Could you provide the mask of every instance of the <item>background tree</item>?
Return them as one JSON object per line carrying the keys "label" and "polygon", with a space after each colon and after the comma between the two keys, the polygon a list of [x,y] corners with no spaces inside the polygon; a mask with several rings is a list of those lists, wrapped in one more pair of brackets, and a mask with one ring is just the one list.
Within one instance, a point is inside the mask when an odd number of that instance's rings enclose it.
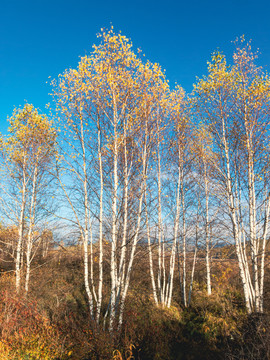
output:
{"label": "background tree", "polygon": [[5,180],[2,184],[2,201],[6,207],[4,214],[13,224],[18,227],[18,237],[15,262],[16,274],[16,289],[19,293],[21,280],[21,272],[23,261],[23,249],[25,249],[26,261],[26,269],[25,290],[27,293],[29,286],[30,266],[32,259],[33,239],[34,229],[36,225],[37,212],[43,211],[46,202],[45,191],[51,180],[49,173],[55,147],[56,131],[52,126],[52,122],[44,115],[40,115],[33,105],[26,104],[23,109],[15,109],[13,115],[9,120],[10,124],[9,135],[1,138],[2,172],[5,176]]}

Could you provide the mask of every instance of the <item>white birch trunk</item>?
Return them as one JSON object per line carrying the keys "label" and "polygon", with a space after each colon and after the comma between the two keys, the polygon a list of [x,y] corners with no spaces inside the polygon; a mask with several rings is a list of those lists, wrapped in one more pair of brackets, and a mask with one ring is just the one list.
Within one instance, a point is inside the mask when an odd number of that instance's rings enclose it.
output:
{"label": "white birch trunk", "polygon": [[132,244],[131,252],[126,274],[125,282],[123,291],[120,304],[119,317],[119,328],[121,327],[123,319],[123,316],[125,301],[129,284],[131,272],[134,259],[135,252],[139,234],[141,220],[142,206],[144,196],[143,187],[142,185],[141,189],[141,193],[139,201],[138,217],[136,230],[133,243]]}
{"label": "white birch trunk", "polygon": [[32,187],[31,202],[29,216],[29,226],[27,239],[26,248],[26,270],[25,287],[25,291],[27,295],[29,289],[30,269],[31,261],[31,257],[33,242],[33,228],[35,220],[36,198],[36,194],[37,176],[38,170],[36,165],[35,167],[33,176]]}
{"label": "white birch trunk", "polygon": [[260,286],[260,306],[259,311],[262,312],[263,312],[263,303],[264,297],[263,299],[264,287],[264,283],[265,263],[265,259],[266,245],[266,241],[267,237],[269,220],[270,204],[270,194],[269,192],[266,202],[266,207],[264,224],[263,237],[262,241],[261,267]]}
{"label": "white birch trunk", "polygon": [[160,140],[158,135],[157,154],[157,164],[158,186],[158,291],[159,297],[161,304],[164,304],[163,284],[162,279],[163,274],[162,269],[163,271],[162,252],[162,231],[161,202],[161,176],[160,171],[161,173],[160,162],[160,149],[159,145]]}
{"label": "white birch trunk", "polygon": [[197,257],[197,251],[198,245],[197,247],[198,241],[198,235],[197,224],[196,227],[196,240],[194,254],[192,267],[190,283],[188,298],[188,306],[190,306],[191,302],[191,298],[193,287],[193,283],[194,279],[195,269]]}
{"label": "white birch trunk", "polygon": [[99,165],[100,187],[100,202],[99,207],[100,205],[99,222],[99,277],[98,294],[97,309],[96,322],[99,323],[100,315],[102,300],[103,276],[103,165],[102,160],[101,143],[101,139],[100,124],[98,124],[98,149]]}
{"label": "white birch trunk", "polygon": [[93,252],[93,239],[92,226],[91,222],[89,218],[89,212],[87,212],[88,214],[88,220],[90,235],[90,275],[91,287],[93,295],[93,300],[94,298],[95,303],[97,303],[97,296],[95,288],[94,277],[94,270],[93,265],[94,267]]}
{"label": "white birch trunk", "polygon": [[94,310],[92,293],[91,292],[89,282],[89,268],[88,255],[89,235],[87,227],[83,235],[83,241],[84,261],[84,281],[86,292],[88,299],[89,307],[90,311],[90,315],[93,320],[94,316]]}
{"label": "white birch trunk", "polygon": [[117,203],[118,181],[118,138],[117,125],[118,121],[115,96],[113,95],[114,118],[113,120],[114,132],[113,155],[113,176],[114,182],[112,198],[112,232],[111,255],[111,298],[110,311],[109,326],[109,330],[112,331],[115,318],[116,306],[117,284],[117,271],[116,256],[117,234]]}
{"label": "white birch trunk", "polygon": [[253,163],[252,146],[252,142],[251,135],[248,131],[248,127],[247,123],[246,114],[245,115],[245,123],[247,140],[248,164],[248,185],[249,207],[249,217],[250,237],[251,255],[253,271],[253,278],[255,294],[255,307],[256,311],[259,311],[259,287],[258,266],[258,254],[256,234],[256,204],[255,199],[254,178]]}
{"label": "white birch trunk", "polygon": [[21,193],[22,191],[21,200],[21,204],[19,222],[18,240],[17,247],[15,263],[16,285],[16,291],[18,294],[20,290],[21,274],[21,264],[22,248],[24,229],[25,204],[26,202],[26,178],[25,161],[25,157],[24,160],[23,169],[22,180],[22,184]]}
{"label": "white birch trunk", "polygon": [[151,243],[150,228],[148,214],[148,209],[146,195],[146,184],[145,187],[145,191],[144,189],[145,195],[145,208],[146,222],[147,232],[148,246],[149,262],[150,276],[152,287],[154,300],[156,304],[157,306],[158,304],[158,299],[157,295],[155,279],[154,275],[153,264],[153,259]]}
{"label": "white birch trunk", "polygon": [[83,239],[84,261],[84,282],[89,305],[90,313],[91,318],[94,319],[94,314],[93,297],[90,289],[89,280],[89,256],[88,252],[89,240],[89,230],[88,199],[87,178],[88,180],[87,173],[86,158],[86,154],[84,138],[83,120],[81,116],[81,142],[83,157],[83,180],[84,202],[84,231],[81,232]]}
{"label": "white birch trunk", "polygon": [[210,296],[212,291],[211,290],[211,278],[210,257],[210,247],[209,226],[209,191],[208,186],[207,169],[207,165],[205,161],[206,160],[203,160],[204,172],[204,178],[205,192],[206,222],[205,230],[206,234],[206,270],[207,286],[207,290],[208,296]]}
{"label": "white birch trunk", "polygon": [[132,244],[130,256],[129,261],[127,268],[124,286],[122,294],[120,303],[118,328],[120,329],[122,325],[125,302],[126,297],[129,284],[132,267],[133,264],[136,247],[138,240],[139,233],[141,221],[143,200],[145,197],[145,183],[146,179],[147,157],[147,139],[148,141],[147,125],[146,127],[145,139],[144,146],[142,164],[141,184],[140,189],[140,195],[139,200],[138,213],[137,224],[134,237]]}
{"label": "white birch trunk", "polygon": [[182,295],[183,303],[186,308],[187,304],[186,287],[186,232],[185,203],[184,185],[183,182],[183,162],[181,165],[181,191],[182,209],[182,213],[183,211],[182,218],[182,239],[183,259],[183,267],[182,272],[183,270],[182,279]]}
{"label": "white birch trunk", "polygon": [[[181,173],[181,168],[179,165],[178,170],[178,179],[176,197],[176,213],[174,227],[174,233],[173,244],[170,259],[170,273],[168,281],[168,297],[166,300],[167,307],[169,308],[171,305],[173,286],[174,274],[175,266],[176,248],[177,238],[179,230],[180,206],[181,207],[180,195]],[[178,152],[179,161],[181,161],[181,153],[180,148]]]}
{"label": "white birch trunk", "polygon": [[126,260],[127,244],[127,236],[128,214],[128,200],[129,178],[128,167],[127,150],[127,146],[126,139],[127,141],[126,126],[127,126],[125,123],[124,128],[124,215],[123,232],[121,246],[121,253],[120,257],[119,270],[117,299],[116,302],[116,307],[118,307],[122,291],[124,287],[125,275]]}
{"label": "white birch trunk", "polygon": [[246,306],[248,313],[250,313],[252,309],[250,301],[250,295],[249,286],[245,272],[247,265],[243,263],[243,259],[241,255],[241,246],[239,229],[237,223],[235,207],[233,194],[232,189],[231,175],[230,166],[230,160],[228,146],[226,138],[225,130],[225,126],[224,119],[222,119],[222,128],[223,126],[222,140],[224,148],[226,165],[226,187],[228,206],[232,222],[233,228],[233,233],[235,241],[239,268],[240,272],[240,276],[242,281],[243,287]]}

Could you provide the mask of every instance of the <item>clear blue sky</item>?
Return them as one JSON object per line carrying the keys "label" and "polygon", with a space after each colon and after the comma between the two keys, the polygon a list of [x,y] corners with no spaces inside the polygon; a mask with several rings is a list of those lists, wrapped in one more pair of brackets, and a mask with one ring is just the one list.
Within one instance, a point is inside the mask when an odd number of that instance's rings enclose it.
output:
{"label": "clear blue sky", "polygon": [[113,25],[116,31],[121,30],[124,35],[131,39],[135,47],[140,47],[150,61],[161,63],[172,85],[176,82],[190,92],[197,76],[201,77],[206,71],[206,61],[210,59],[211,53],[218,48],[230,57],[234,48],[231,41],[245,33],[246,39],[252,39],[254,49],[260,48],[260,63],[269,70],[270,58],[270,0],[232,0],[226,1],[212,0],[140,1],[127,1],[55,0],[1,0],[0,5],[0,131],[4,132],[7,127],[6,118],[12,114],[14,106],[24,105],[25,100],[45,111],[45,105],[52,100],[48,94],[52,90],[47,82],[49,76],[56,77],[67,68],[76,67],[80,56],[90,53],[93,43],[98,43],[96,35],[102,27]]}

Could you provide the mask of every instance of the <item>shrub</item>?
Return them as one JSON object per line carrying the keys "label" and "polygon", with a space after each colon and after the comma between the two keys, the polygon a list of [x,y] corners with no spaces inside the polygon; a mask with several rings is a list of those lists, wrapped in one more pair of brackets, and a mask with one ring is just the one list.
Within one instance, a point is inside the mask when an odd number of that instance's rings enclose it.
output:
{"label": "shrub", "polygon": [[9,359],[22,359],[41,360],[62,359],[67,358],[70,353],[67,344],[64,344],[64,338],[61,339],[61,334],[39,310],[35,301],[31,301],[22,297],[11,294],[8,290],[0,292],[0,332],[1,336],[0,347],[1,351],[0,356],[0,360]]}

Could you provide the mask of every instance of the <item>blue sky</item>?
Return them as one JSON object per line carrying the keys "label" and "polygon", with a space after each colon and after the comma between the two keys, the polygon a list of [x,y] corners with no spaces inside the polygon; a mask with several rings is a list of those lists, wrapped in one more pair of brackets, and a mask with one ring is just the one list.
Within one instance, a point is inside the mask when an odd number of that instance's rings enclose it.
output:
{"label": "blue sky", "polygon": [[7,127],[6,118],[12,114],[13,108],[22,105],[27,101],[44,112],[46,103],[51,102],[50,92],[52,88],[46,82],[49,76],[56,77],[67,68],[76,67],[80,56],[90,53],[93,43],[98,43],[96,36],[100,28],[113,26],[116,31],[121,30],[124,35],[131,39],[135,47],[140,48],[149,60],[160,63],[166,72],[172,86],[177,82],[189,93],[197,76],[201,77],[206,71],[207,67],[206,63],[210,58],[212,52],[218,48],[230,57],[234,47],[231,41],[245,33],[246,39],[252,39],[253,48],[261,51],[259,63],[269,70],[270,60],[270,2],[266,0],[238,0],[222,2],[217,0],[163,1],[123,1],[49,0],[1,0],[0,5],[0,131],[5,132]]}

